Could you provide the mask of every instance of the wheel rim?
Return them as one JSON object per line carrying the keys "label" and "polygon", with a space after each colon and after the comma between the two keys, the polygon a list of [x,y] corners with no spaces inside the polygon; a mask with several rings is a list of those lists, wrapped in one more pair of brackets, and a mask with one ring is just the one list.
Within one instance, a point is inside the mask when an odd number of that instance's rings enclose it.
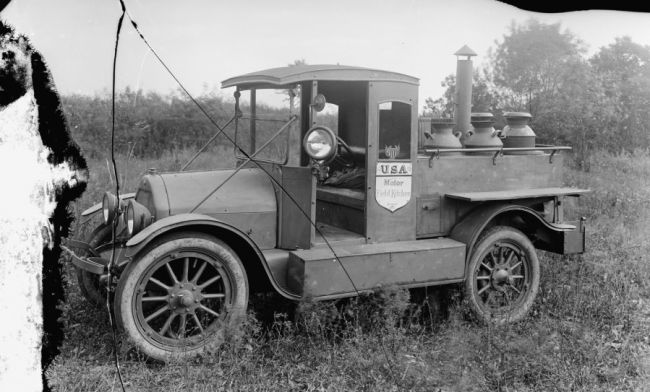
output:
{"label": "wheel rim", "polygon": [[510,312],[518,307],[527,298],[532,278],[530,261],[526,254],[516,243],[501,241],[486,249],[480,257],[480,261],[475,269],[474,290],[479,307],[485,312],[493,314],[501,314]]}
{"label": "wheel rim", "polygon": [[233,296],[231,282],[234,280],[218,256],[194,250],[185,250],[167,254],[159,258],[146,269],[136,283],[137,291],[132,303],[136,317],[138,328],[146,339],[157,346],[174,348],[183,347],[189,349],[200,347],[223,326],[226,321]]}

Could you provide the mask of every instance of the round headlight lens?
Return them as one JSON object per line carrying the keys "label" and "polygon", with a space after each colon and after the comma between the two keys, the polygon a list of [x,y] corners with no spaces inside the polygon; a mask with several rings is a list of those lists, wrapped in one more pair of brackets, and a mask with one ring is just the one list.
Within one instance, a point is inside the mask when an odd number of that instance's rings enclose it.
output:
{"label": "round headlight lens", "polygon": [[102,205],[103,204],[102,208],[103,214],[104,223],[108,223],[109,221],[109,208],[104,198]]}
{"label": "round headlight lens", "polygon": [[129,235],[133,235],[134,231],[135,221],[135,213],[132,202],[131,204],[130,202],[127,207],[126,214],[126,224]]}
{"label": "round headlight lens", "polygon": [[102,209],[104,221],[105,224],[111,223],[115,217],[115,213],[117,205],[117,197],[110,192],[106,192],[102,200]]}
{"label": "round headlight lens", "polygon": [[306,134],[303,143],[306,152],[312,159],[322,161],[330,158],[336,153],[337,141],[335,134],[328,128],[323,126],[317,126],[310,129]]}
{"label": "round headlight lens", "polygon": [[147,208],[143,205],[134,200],[130,200],[127,205],[125,214],[124,219],[126,226],[128,235],[132,236],[138,233],[144,229],[147,225],[151,223],[151,214]]}

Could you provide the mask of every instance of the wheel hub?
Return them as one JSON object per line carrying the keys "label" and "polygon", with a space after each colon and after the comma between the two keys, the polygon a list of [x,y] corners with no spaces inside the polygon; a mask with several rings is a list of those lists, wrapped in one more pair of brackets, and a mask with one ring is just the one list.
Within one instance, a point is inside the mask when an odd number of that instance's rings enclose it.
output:
{"label": "wheel hub", "polygon": [[192,286],[191,288],[187,288],[175,287],[172,291],[169,302],[172,309],[173,310],[178,313],[184,313],[197,307],[199,303],[199,295],[197,295],[196,288]]}
{"label": "wheel hub", "polygon": [[498,283],[500,283],[505,282],[508,278],[510,274],[508,270],[506,269],[496,269],[494,273],[493,274],[493,280],[494,280]]}
{"label": "wheel hub", "polygon": [[505,268],[496,268],[492,273],[491,279],[492,285],[496,290],[503,291],[505,290],[504,286],[506,283],[510,283],[510,271]]}

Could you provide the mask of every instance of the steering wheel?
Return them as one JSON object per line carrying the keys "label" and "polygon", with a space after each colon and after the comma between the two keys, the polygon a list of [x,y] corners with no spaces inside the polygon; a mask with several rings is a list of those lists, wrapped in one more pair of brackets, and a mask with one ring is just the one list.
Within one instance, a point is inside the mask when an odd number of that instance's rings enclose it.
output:
{"label": "steering wheel", "polygon": [[[336,136],[338,143],[339,148],[339,152],[335,156],[333,160],[345,167],[349,168],[354,166],[354,161],[347,157],[352,157],[353,153],[350,147],[343,139],[338,136]],[[347,151],[344,155],[342,152],[343,149]]]}

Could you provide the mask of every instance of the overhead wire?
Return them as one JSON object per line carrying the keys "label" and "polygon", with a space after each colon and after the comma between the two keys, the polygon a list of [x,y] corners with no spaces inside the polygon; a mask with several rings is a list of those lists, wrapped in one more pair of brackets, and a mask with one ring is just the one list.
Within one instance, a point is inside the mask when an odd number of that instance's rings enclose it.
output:
{"label": "overhead wire", "polygon": [[125,4],[120,0],[121,8],[122,11],[117,24],[112,73],[112,93],[111,98],[112,102],[111,121],[111,159],[116,180],[115,187],[117,201],[113,217],[111,235],[111,256],[107,268],[106,295],[106,307],[108,312],[109,322],[112,331],[113,353],[113,357],[116,370],[122,391],[125,392],[125,388],[121,372],[117,349],[117,345],[116,328],[111,307],[111,297],[112,271],[115,260],[116,246],[116,232],[119,218],[120,198],[120,193],[119,179],[115,157],[115,102],[116,80],[116,70],[118,50],[121,30],[126,10]]}
{"label": "overhead wire", "polygon": [[[203,106],[187,89],[156,51],[146,38],[139,28],[137,23],[128,11],[123,0],[119,0],[122,7],[123,13],[119,25],[121,26],[122,19],[125,15],[138,35],[167,72],[198,109],[208,120],[212,125],[216,127],[219,131],[212,139],[221,134],[248,160],[253,163],[268,176],[268,177],[289,199],[296,207],[320,236],[345,274],[357,296],[361,294],[349,272],[322,231],[318,227],[316,223],[312,220],[311,215],[304,210],[289,191],[262,165],[248,153],[229,135],[225,131],[225,127],[220,127],[219,125]],[[400,388],[399,383],[391,367],[392,366],[388,366],[389,373],[398,388]],[[390,365],[390,361],[382,340],[380,339],[382,350],[387,362]],[[224,185],[219,184],[218,188]],[[117,43],[116,45],[116,55],[117,53]],[[119,204],[119,194],[118,196],[118,206]],[[113,89],[115,84],[113,81]]]}
{"label": "overhead wire", "polygon": [[[360,293],[354,282],[348,272],[331,245],[322,232],[312,220],[310,215],[301,208],[299,203],[295,199],[277,179],[256,160],[248,153],[244,150],[239,145],[232,137],[225,132],[225,128],[220,127],[208,112],[186,88],[158,54],[145,37],[127,10],[126,15],[135,30],[152,53],[183,91],[199,110],[220,132],[212,137],[214,138],[222,133],[226,138],[244,157],[252,162],[266,174],[272,182],[274,182],[298,209],[308,220],[315,229],[322,237],[327,247],[329,248],[347,276],[356,294],[359,295]],[[118,0],[122,3],[122,0]]]}

